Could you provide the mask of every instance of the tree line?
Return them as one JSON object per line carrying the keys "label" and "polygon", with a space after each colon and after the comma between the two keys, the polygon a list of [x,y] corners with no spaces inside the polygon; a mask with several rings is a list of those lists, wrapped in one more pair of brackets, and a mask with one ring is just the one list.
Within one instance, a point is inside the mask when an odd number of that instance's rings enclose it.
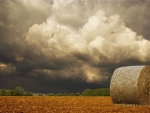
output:
{"label": "tree line", "polygon": [[56,93],[58,94],[53,93],[41,94],[29,92],[27,92],[19,86],[18,85],[15,89],[9,90],[1,89],[0,92],[0,96],[110,96],[110,93],[109,88],[105,88],[91,89],[87,89],[80,93],[79,92],[77,93]]}
{"label": "tree line", "polygon": [[29,92],[24,91],[24,89],[23,89],[19,86],[18,85],[15,89],[9,90],[1,89],[0,92],[0,96],[32,96],[33,94]]}

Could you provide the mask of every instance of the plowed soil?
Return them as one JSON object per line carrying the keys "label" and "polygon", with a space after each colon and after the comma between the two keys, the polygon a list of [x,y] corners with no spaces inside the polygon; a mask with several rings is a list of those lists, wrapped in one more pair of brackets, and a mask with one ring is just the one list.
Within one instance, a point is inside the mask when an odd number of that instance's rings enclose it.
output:
{"label": "plowed soil", "polygon": [[129,105],[114,105],[112,102],[110,97],[81,97],[83,96],[75,97],[67,97],[63,96],[61,97],[53,96],[55,97],[45,96],[37,96],[25,97],[1,96],[0,99],[0,113],[150,113],[150,106]]}

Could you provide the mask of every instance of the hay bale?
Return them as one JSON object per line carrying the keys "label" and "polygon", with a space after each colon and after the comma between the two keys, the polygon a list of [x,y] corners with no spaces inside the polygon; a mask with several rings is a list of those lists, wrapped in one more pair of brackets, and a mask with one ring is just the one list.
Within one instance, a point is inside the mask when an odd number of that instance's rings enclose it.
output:
{"label": "hay bale", "polygon": [[110,86],[110,95],[113,103],[116,104],[133,104],[146,105],[150,105],[150,66],[129,66],[125,67],[122,67],[115,70],[111,79]]}

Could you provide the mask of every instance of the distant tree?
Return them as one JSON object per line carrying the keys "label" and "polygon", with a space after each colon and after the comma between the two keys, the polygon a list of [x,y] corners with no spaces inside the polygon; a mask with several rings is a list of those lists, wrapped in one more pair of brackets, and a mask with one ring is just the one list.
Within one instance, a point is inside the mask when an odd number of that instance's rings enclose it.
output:
{"label": "distant tree", "polygon": [[65,93],[61,96],[68,96],[70,94],[67,93]]}
{"label": "distant tree", "polygon": [[81,94],[77,93],[70,93],[69,96],[79,96]]}
{"label": "distant tree", "polygon": [[18,85],[15,89],[9,90],[3,90],[5,89],[0,90],[0,96],[33,96],[33,94],[29,92],[24,91],[24,89],[23,89],[19,86]]}
{"label": "distant tree", "polygon": [[47,96],[55,96],[55,94],[53,93],[48,93]]}
{"label": "distant tree", "polygon": [[93,96],[93,90],[91,89],[85,89],[87,90],[83,90],[85,91],[80,94],[83,96]]}
{"label": "distant tree", "polygon": [[37,96],[44,96],[42,94],[38,94]]}
{"label": "distant tree", "polygon": [[24,88],[23,90],[20,86],[17,86],[15,89],[16,96],[23,96],[25,91],[24,92]]}
{"label": "distant tree", "polygon": [[110,89],[108,88],[101,88],[99,89],[100,93],[100,96],[110,96]]}
{"label": "distant tree", "polygon": [[33,94],[29,92],[24,92],[24,95],[22,96],[33,96]]}
{"label": "distant tree", "polygon": [[8,96],[9,94],[7,90],[2,89],[1,91],[0,89],[0,96]]}
{"label": "distant tree", "polygon": [[100,96],[101,94],[101,89],[97,89],[93,90],[93,96]]}
{"label": "distant tree", "polygon": [[62,93],[57,93],[56,96],[64,96],[64,94]]}
{"label": "distant tree", "polygon": [[93,89],[95,90],[89,89],[83,90],[85,91],[80,94],[83,96],[109,96],[110,94],[109,88],[101,88],[97,89]]}
{"label": "distant tree", "polygon": [[9,90],[9,96],[16,96],[16,91],[14,90]]}

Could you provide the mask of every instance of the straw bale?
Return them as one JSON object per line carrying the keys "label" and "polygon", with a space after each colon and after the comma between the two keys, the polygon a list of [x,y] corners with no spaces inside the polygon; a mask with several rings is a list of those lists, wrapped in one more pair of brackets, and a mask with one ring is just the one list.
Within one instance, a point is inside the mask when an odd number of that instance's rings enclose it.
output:
{"label": "straw bale", "polygon": [[113,103],[116,104],[133,104],[146,105],[150,105],[150,66],[128,66],[126,67],[122,67],[118,68],[115,70],[111,79],[110,86],[110,95]]}

